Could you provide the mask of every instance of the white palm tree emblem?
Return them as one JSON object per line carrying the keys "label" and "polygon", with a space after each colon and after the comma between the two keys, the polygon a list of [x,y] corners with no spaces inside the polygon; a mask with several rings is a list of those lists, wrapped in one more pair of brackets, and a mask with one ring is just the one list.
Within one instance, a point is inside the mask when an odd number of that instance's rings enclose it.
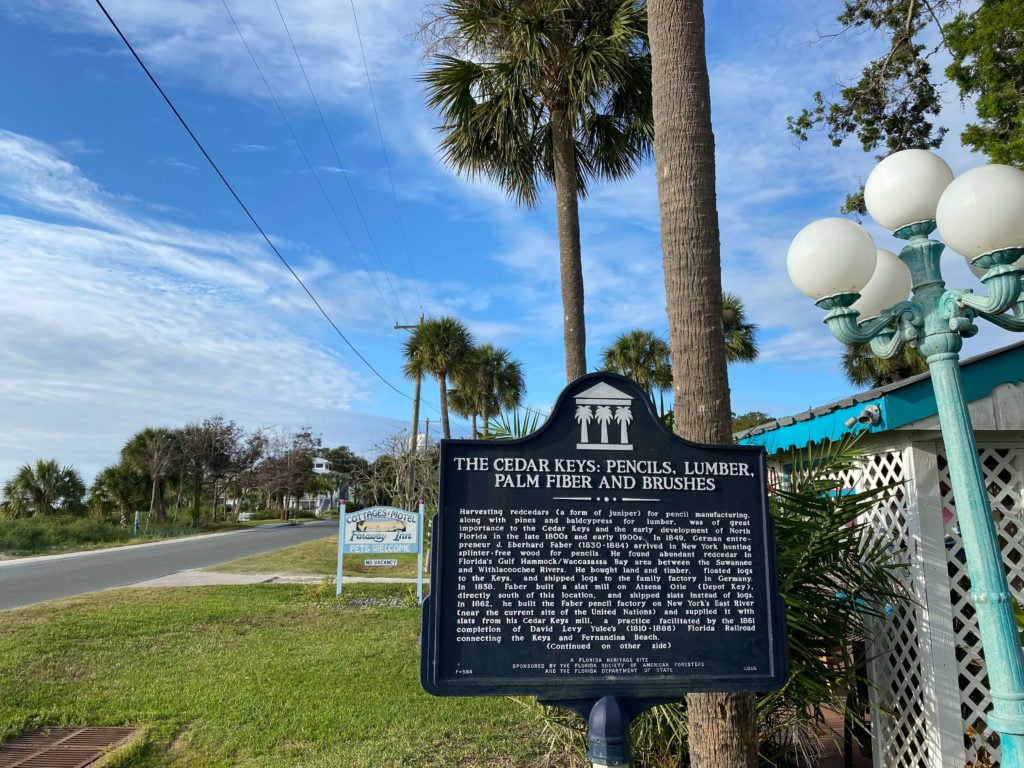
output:
{"label": "white palm tree emblem", "polygon": [[620,438],[620,442],[625,445],[629,443],[628,436],[628,426],[632,420],[632,416],[631,409],[626,406],[621,406],[616,409],[614,417],[619,424],[621,429]]}
{"label": "white palm tree emblem", "polygon": [[593,417],[592,409],[586,405],[578,405],[575,414],[576,421],[580,423],[581,428],[580,443],[589,443],[588,434],[588,425]]}
{"label": "white palm tree emblem", "polygon": [[608,435],[608,426],[611,422],[613,417],[611,407],[604,405],[600,405],[595,410],[595,418],[601,427],[601,444],[607,444],[609,440]]}

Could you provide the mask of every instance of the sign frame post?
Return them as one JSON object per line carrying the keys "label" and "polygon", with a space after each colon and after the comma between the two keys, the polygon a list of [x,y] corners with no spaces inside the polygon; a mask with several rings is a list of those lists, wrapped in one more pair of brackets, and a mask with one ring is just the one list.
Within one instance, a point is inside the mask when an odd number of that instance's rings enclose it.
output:
{"label": "sign frame post", "polygon": [[424,600],[423,595],[423,556],[426,518],[425,517],[425,505],[421,498],[418,502],[418,510],[420,531],[417,552],[417,596],[418,604],[422,605]]}
{"label": "sign frame post", "polygon": [[343,544],[345,536],[345,528],[346,508],[347,500],[341,499],[339,506],[339,522],[338,547],[336,577],[336,596],[342,595],[343,569]]}

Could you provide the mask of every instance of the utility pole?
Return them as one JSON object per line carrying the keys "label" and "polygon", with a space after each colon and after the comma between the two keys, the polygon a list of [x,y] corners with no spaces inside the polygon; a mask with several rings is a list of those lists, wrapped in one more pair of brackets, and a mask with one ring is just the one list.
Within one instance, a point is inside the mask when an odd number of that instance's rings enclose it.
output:
{"label": "utility pole", "polygon": [[[418,373],[415,383],[413,403],[412,429],[410,439],[410,452],[416,451],[416,440],[418,432],[419,415],[421,384],[421,375]],[[414,325],[406,325],[395,323],[393,328],[404,330],[411,330],[416,329],[422,326],[424,321],[423,315],[421,313],[418,323]]]}
{"label": "utility pole", "polygon": [[[421,374],[417,373],[415,382],[413,404],[412,427],[409,444],[409,478],[408,499],[412,499],[415,492],[416,462],[419,415],[421,388]],[[416,325],[404,325],[397,323],[393,324],[395,329],[408,330],[416,329],[422,326],[424,321],[422,312]]]}

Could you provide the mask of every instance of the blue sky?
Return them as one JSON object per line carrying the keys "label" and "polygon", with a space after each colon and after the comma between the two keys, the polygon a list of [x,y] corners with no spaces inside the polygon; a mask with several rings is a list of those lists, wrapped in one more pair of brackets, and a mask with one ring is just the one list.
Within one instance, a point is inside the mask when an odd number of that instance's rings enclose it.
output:
{"label": "blue sky", "polygon": [[[0,287],[0,478],[25,461],[52,456],[92,474],[113,461],[123,440],[143,425],[175,425],[219,412],[249,427],[314,425],[328,444],[346,443],[360,451],[407,424],[411,402],[383,386],[339,340],[245,219],[91,0],[0,0]],[[518,209],[491,185],[454,176],[437,157],[437,117],[427,111],[417,76],[424,66],[414,33],[421,11],[410,0],[355,1],[405,235],[400,228],[349,3],[332,0],[279,0],[338,152],[328,142],[272,0],[227,1],[348,234],[336,222],[219,0],[109,0],[108,7],[268,233],[358,349],[401,391],[413,391],[401,374],[399,322],[413,322],[419,314],[453,313],[466,321],[478,339],[509,347],[525,366],[528,405],[544,411],[564,384],[555,228],[550,192],[536,211]],[[786,134],[784,117],[798,112],[815,89],[853,76],[879,43],[867,35],[821,44],[817,33],[833,31],[837,3],[716,1],[707,4],[724,285],[741,296],[761,332],[762,360],[730,368],[733,408],[787,415],[851,392],[838,370],[840,349],[821,322],[821,313],[791,287],[784,271],[787,243],[805,223],[835,211],[874,163],[855,146],[836,151],[821,137],[802,145]],[[595,186],[581,208],[590,367],[615,334],[639,325],[667,333],[653,168],[649,164],[627,182]],[[981,163],[951,140],[942,153],[957,173]],[[975,284],[959,256],[947,256],[946,278],[953,287]],[[966,345],[969,355],[1013,340],[994,328]],[[970,114],[950,95],[943,119],[954,136]],[[893,238],[871,225],[879,245],[893,248]],[[436,385],[423,391],[436,404]]]}

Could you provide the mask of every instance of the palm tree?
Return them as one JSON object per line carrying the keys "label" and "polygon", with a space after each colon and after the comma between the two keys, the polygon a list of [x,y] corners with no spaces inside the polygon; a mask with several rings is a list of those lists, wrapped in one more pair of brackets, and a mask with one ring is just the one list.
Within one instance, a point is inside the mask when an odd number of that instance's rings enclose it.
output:
{"label": "palm tree", "polygon": [[757,325],[746,322],[745,309],[738,295],[725,291],[722,296],[723,314],[723,324],[725,340],[727,362],[752,362],[760,355],[756,340]]}
{"label": "palm tree", "polygon": [[654,388],[665,380],[665,371],[670,371],[670,349],[667,343],[652,331],[644,329],[635,329],[621,334],[603,351],[602,366],[604,370],[621,374],[633,380],[650,396]]}
{"label": "palm tree", "polygon": [[[488,437],[490,417],[504,409],[520,407],[525,388],[521,364],[513,359],[507,349],[494,347],[488,343],[473,347],[465,364],[454,380],[457,387],[449,391],[450,407],[462,416],[472,419],[474,438],[476,434],[476,415],[482,416],[483,437]],[[452,400],[453,394],[458,398],[458,408]]]}
{"label": "palm tree", "polygon": [[438,380],[443,437],[450,438],[450,431],[447,382],[449,377],[458,375],[464,368],[473,346],[472,338],[466,326],[456,318],[445,316],[425,320],[415,328],[404,344],[404,374],[411,378],[425,374],[433,375]]}
{"label": "palm tree", "polygon": [[593,419],[593,412],[589,405],[578,405],[575,414],[575,418],[581,427],[580,443],[589,443],[589,432],[588,428],[589,424]]}
{"label": "palm tree", "polygon": [[37,516],[68,514],[77,515],[85,512],[84,500],[86,487],[79,473],[71,466],[62,467],[54,460],[40,460],[33,465],[22,465],[13,477],[3,485],[3,516],[10,519]]}
{"label": "palm tree", "polygon": [[478,399],[473,391],[467,386],[461,385],[448,390],[448,405],[450,410],[463,417],[471,420],[471,434],[474,439],[478,437],[477,426],[477,419],[480,412]]}
{"label": "palm tree", "polygon": [[431,68],[423,75],[430,106],[442,114],[442,154],[448,165],[464,175],[488,177],[520,205],[537,206],[541,182],[554,183],[564,322],[563,330],[568,381],[586,373],[584,303],[578,204],[592,178],[618,179],[632,174],[648,154],[652,139],[649,50],[647,43],[645,3],[641,0],[535,0],[526,4],[504,0],[443,0],[426,28],[435,30]]}
{"label": "palm tree", "polygon": [[[674,428],[679,435],[699,443],[725,444],[731,443],[731,415],[725,346],[718,335],[707,333],[707,319],[723,316],[714,150],[709,81],[706,56],[703,0],[650,0],[648,5],[652,76],[652,100],[655,129],[655,155],[660,211],[660,226],[671,349],[674,362]],[[689,693],[688,697],[690,758],[694,768],[753,768],[756,758],[755,700],[751,693]]]}
{"label": "palm tree", "polygon": [[927,363],[917,349],[904,345],[899,354],[892,358],[882,359],[874,356],[868,344],[846,345],[842,359],[843,372],[849,382],[858,386],[877,387],[897,382],[928,370]]}
{"label": "palm tree", "polygon": [[146,474],[151,481],[150,504],[149,509],[156,523],[161,524],[165,521],[166,515],[164,501],[164,483],[181,451],[175,431],[164,428],[145,428],[129,439],[121,449],[121,461],[136,471]]}
{"label": "palm tree", "polygon": [[484,437],[488,436],[490,415],[506,409],[519,408],[526,389],[521,364],[512,358],[509,350],[485,344],[476,348],[473,363],[478,366],[477,375],[481,384],[481,412]]}
{"label": "palm tree", "polygon": [[117,511],[120,526],[127,526],[129,518],[145,499],[148,482],[147,476],[139,472],[132,466],[123,462],[106,467],[96,477],[90,490],[90,505],[95,513],[105,516],[112,510]]}

